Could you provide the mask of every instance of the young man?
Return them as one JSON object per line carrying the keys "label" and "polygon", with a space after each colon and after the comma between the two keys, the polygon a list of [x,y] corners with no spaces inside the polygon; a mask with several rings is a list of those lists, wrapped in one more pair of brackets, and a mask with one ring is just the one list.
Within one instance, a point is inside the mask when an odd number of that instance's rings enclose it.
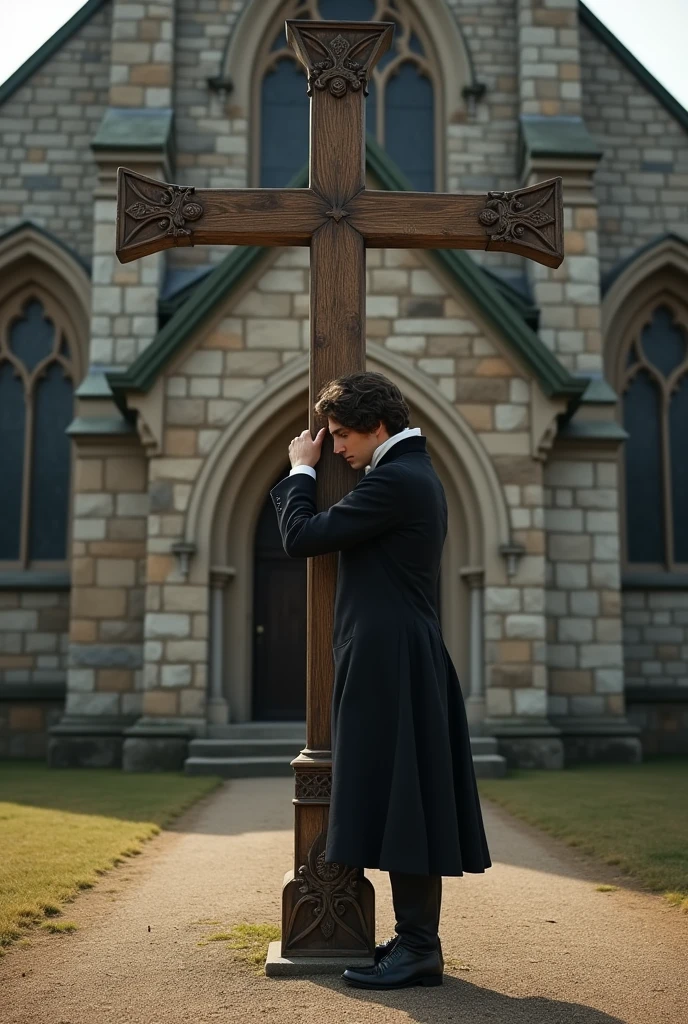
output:
{"label": "young man", "polygon": [[441,633],[436,596],[441,556],[447,529],[447,501],[419,428],[409,428],[409,409],[399,389],[381,373],[363,372],[338,378],[322,389],[314,410],[327,418],[335,453],[366,474],[341,501],[317,514],[315,476],[326,428],[322,428],[313,441],[307,429],[288,446],[292,472],[271,491],[286,553],[295,558],[340,551],[333,636],[334,682],[331,719],[333,771],[325,860],[390,872],[397,935],[376,948],[374,967],[345,970],[343,980],[358,987],[381,988],[442,984],[443,962],[438,933],[442,876],[484,871],[491,864],[479,803],[462,692]]}

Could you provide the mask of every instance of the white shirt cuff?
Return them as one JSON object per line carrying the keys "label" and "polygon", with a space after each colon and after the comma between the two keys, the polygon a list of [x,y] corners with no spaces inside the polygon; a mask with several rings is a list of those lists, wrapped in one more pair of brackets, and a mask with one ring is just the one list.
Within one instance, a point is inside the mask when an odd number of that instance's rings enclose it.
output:
{"label": "white shirt cuff", "polygon": [[295,474],[301,473],[305,473],[312,476],[313,479],[316,479],[316,473],[315,468],[304,464],[300,464],[292,468],[289,475],[291,476]]}

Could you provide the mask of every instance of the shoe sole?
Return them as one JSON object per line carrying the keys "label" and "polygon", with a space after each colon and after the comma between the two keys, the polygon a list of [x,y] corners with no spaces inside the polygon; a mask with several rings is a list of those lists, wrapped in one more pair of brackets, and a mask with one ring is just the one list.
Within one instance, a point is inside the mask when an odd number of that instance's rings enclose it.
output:
{"label": "shoe sole", "polygon": [[401,983],[397,984],[384,984],[368,983],[360,981],[355,981],[351,979],[343,979],[348,986],[370,989],[386,990],[397,989],[419,985],[426,987],[435,987],[443,984],[443,977],[435,975],[433,976],[425,976]]}

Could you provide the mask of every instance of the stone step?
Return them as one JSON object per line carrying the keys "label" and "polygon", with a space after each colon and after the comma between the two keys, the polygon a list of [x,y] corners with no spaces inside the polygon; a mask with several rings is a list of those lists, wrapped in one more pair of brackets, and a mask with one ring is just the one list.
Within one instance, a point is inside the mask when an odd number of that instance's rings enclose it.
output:
{"label": "stone step", "polygon": [[[260,756],[265,755],[295,757],[305,746],[305,736],[296,736],[267,738],[259,736],[243,737],[193,739],[190,744],[189,756],[212,757]],[[496,755],[498,745],[495,737],[471,737],[471,750],[473,755]]]}
{"label": "stone step", "polygon": [[190,757],[185,761],[184,770],[186,776],[215,775],[225,778],[256,777],[271,777],[292,775],[294,771],[291,767],[289,758],[281,756],[260,756],[256,757]]}
{"label": "stone step", "polygon": [[298,738],[243,738],[221,739],[195,739],[190,742],[189,751],[189,757],[216,758],[247,757],[280,756],[290,760],[297,756],[305,746],[305,737]]}
{"label": "stone step", "polygon": [[507,776],[507,764],[506,759],[502,756],[497,754],[473,755],[473,760],[474,770],[476,778],[501,778]]}
{"label": "stone step", "polygon": [[[185,775],[216,775],[226,778],[287,776],[293,773],[290,762],[298,753],[298,749],[277,741],[263,741],[263,746],[257,741],[223,741],[194,740],[191,744],[190,756],[185,760]],[[477,778],[489,778],[504,777],[507,773],[506,759],[496,753],[473,752],[474,770]],[[286,750],[279,749],[287,746]]]}
{"label": "stone step", "polygon": [[209,725],[207,729],[207,739],[294,739],[304,745],[300,738],[306,735],[306,721],[296,721],[294,722],[252,722],[223,725]]}
{"label": "stone step", "polygon": [[496,737],[484,736],[470,736],[471,747],[472,755],[496,755],[498,752],[498,742]]}

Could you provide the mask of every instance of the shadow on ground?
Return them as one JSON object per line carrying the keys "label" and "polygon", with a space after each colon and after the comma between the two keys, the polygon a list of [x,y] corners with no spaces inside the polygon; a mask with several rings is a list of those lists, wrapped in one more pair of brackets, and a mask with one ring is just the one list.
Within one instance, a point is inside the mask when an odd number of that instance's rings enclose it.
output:
{"label": "shadow on ground", "polygon": [[421,987],[380,992],[351,988],[338,979],[313,976],[310,980],[320,987],[341,993],[343,988],[352,1001],[397,1010],[407,1019],[422,1024],[446,1024],[451,1021],[469,1022],[473,1024],[494,1024],[501,1021],[510,1024],[624,1024],[621,1018],[615,1017],[585,1005],[540,997],[516,997],[505,995],[446,974],[441,988],[426,989]]}

